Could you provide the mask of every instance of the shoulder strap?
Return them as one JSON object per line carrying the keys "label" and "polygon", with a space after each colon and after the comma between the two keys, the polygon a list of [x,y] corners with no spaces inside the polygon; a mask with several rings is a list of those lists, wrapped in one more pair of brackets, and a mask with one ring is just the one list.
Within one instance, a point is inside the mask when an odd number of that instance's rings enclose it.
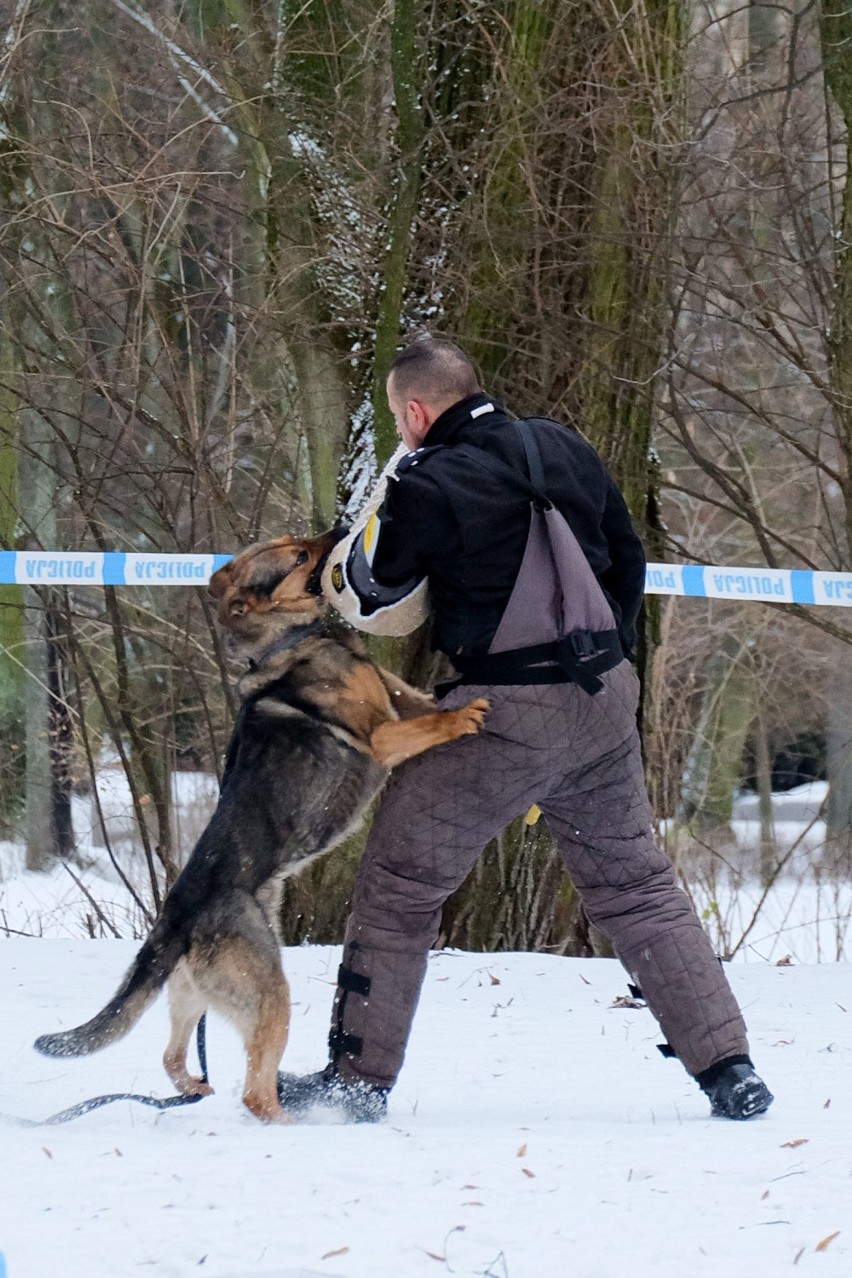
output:
{"label": "shoulder strap", "polygon": [[546,495],[543,464],[539,449],[528,421],[521,419],[514,422],[523,443],[529,474],[529,479],[483,449],[467,443],[458,445],[472,460],[485,469],[511,483],[525,492],[543,508],[549,508],[552,504]]}
{"label": "shoulder strap", "polygon": [[521,437],[525,452],[531,482],[534,489],[544,498],[545,492],[545,481],[543,464],[540,451],[529,421],[525,419],[518,419],[515,424]]}

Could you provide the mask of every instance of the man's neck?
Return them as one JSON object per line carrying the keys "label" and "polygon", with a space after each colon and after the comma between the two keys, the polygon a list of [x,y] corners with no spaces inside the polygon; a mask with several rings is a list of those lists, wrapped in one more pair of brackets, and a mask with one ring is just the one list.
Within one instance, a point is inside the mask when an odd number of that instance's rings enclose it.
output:
{"label": "man's neck", "polygon": [[459,401],[449,407],[435,420],[424,438],[423,447],[429,447],[450,442],[457,432],[467,424],[487,417],[491,414],[507,415],[498,402],[481,391]]}

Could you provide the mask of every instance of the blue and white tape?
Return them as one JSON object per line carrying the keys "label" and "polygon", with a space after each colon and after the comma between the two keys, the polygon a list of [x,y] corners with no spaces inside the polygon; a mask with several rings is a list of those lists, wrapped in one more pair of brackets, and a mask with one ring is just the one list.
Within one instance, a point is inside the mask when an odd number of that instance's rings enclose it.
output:
{"label": "blue and white tape", "polygon": [[712,566],[677,565],[648,563],[646,573],[646,594],[652,594],[767,602],[852,607],[852,573],[783,569]]}
{"label": "blue and white tape", "polygon": [[[203,586],[217,569],[233,557],[228,554],[15,551],[0,551],[0,585],[149,586]],[[748,567],[676,565],[649,562],[646,574],[646,594],[833,606],[852,607],[852,573]]]}
{"label": "blue and white tape", "polygon": [[205,585],[214,571],[233,558],[227,554],[208,554],[92,552],[0,551],[0,584],[118,586],[166,586]]}

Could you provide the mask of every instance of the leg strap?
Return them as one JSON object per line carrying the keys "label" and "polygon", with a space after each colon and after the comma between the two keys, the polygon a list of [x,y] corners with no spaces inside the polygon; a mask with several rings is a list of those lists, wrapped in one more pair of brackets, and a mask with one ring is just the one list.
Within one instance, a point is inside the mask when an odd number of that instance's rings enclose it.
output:
{"label": "leg strap", "polygon": [[365,997],[369,996],[371,985],[371,981],[369,977],[360,974],[345,965],[341,964],[338,971],[338,985],[341,990]]}
{"label": "leg strap", "polygon": [[341,1055],[361,1056],[363,1049],[363,1039],[359,1036],[348,1033],[336,1026],[329,1032],[329,1049],[332,1060],[335,1064]]}
{"label": "leg strap", "polygon": [[[338,989],[336,999],[336,1012],[329,1035],[329,1050],[331,1063],[336,1067],[342,1055],[361,1056],[363,1049],[363,1037],[344,1031],[344,1018],[347,1001],[350,993],[365,998],[369,995],[371,984],[370,978],[357,972],[345,962],[340,965],[338,973]],[[351,959],[361,949],[357,941],[351,941],[347,947]]]}

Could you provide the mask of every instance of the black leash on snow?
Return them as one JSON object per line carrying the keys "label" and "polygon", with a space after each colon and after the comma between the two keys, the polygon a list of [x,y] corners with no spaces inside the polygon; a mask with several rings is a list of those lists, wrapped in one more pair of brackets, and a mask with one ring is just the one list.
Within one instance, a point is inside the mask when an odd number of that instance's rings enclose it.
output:
{"label": "black leash on snow", "polygon": [[[5,1116],[7,1121],[19,1126],[30,1128],[60,1125],[114,1102],[123,1101],[133,1101],[160,1110],[164,1110],[195,1103],[204,1098],[199,1095],[179,1095],[163,1098],[133,1093],[118,1093],[99,1096],[83,1101],[44,1120],[34,1120]],[[197,1027],[196,1042],[202,1082],[208,1083],[208,1074],[206,1050],[206,1015],[202,1015]]]}

